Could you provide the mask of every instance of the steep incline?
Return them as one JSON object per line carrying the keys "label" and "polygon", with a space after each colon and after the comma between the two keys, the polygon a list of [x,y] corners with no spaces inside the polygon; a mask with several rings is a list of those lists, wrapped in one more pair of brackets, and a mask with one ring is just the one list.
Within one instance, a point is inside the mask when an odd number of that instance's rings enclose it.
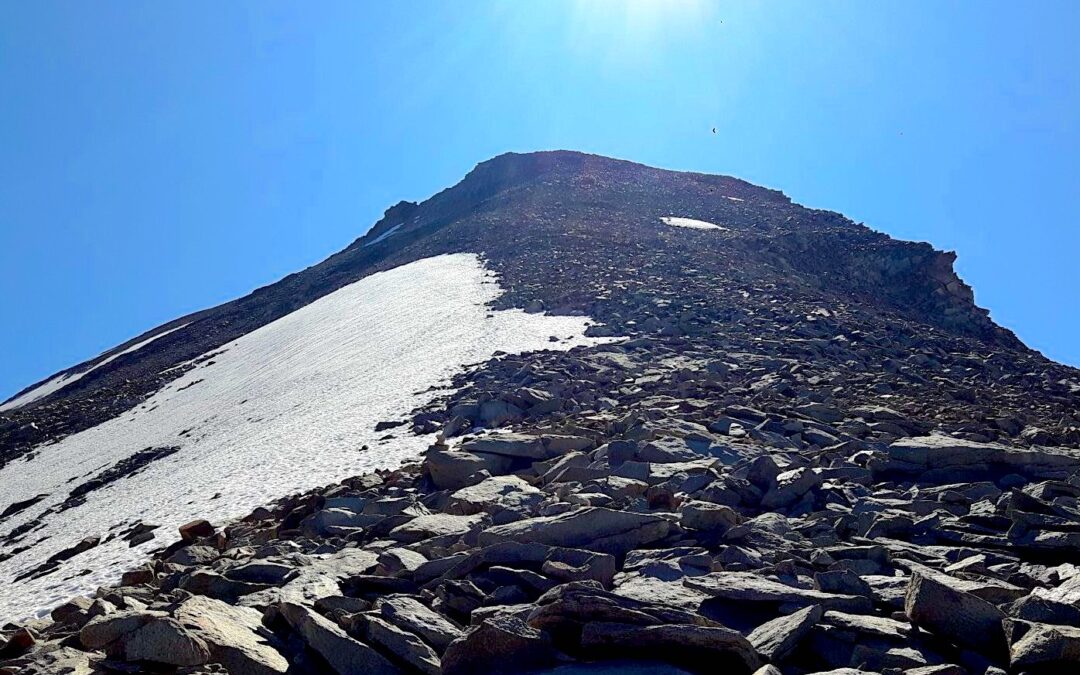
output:
{"label": "steep incline", "polygon": [[[0,480],[48,460],[61,475],[42,492],[29,482],[0,514],[0,533],[14,565],[0,568],[14,594],[85,589],[80,570],[131,543],[155,554],[119,582],[0,635],[0,666],[64,663],[80,672],[212,665],[238,673],[473,673],[580,668],[585,672],[722,672],[795,675],[849,668],[871,673],[934,675],[1071,672],[1080,649],[1080,371],[1048,361],[991,321],[952,269],[954,256],[920,243],[897,241],[830,212],[805,209],[776,192],[727,177],[671,172],[575,152],[498,156],[422,204],[396,204],[364,237],[322,263],[232,303],[179,319],[70,371],[67,386],[2,414]],[[404,282],[446,259],[479,261],[497,277],[502,294],[482,292],[444,316],[446,346],[482,342],[473,367],[415,352],[420,368],[450,379],[384,402],[380,388],[428,382],[382,371],[385,343],[369,355],[377,364],[338,358],[338,336],[282,352],[260,341],[267,334],[300,336],[326,321],[361,348],[371,336],[329,306],[391,276]],[[216,475],[232,456],[242,460],[236,488],[208,497],[202,484],[177,512],[210,517],[178,529],[129,522],[111,526],[110,540],[52,541],[59,515],[106,527],[113,509],[88,502],[176,474],[168,500],[209,465]],[[229,524],[218,503],[266,484],[266,505]],[[432,293],[410,289],[428,304],[419,314],[385,309],[356,316],[414,323],[446,309]],[[160,420],[152,428],[216,441],[174,447],[135,431],[139,419]],[[316,375],[304,387],[266,386],[263,364]],[[357,465],[342,460],[335,438],[352,442],[385,432]],[[278,499],[281,476],[292,473],[332,484]],[[523,345],[496,327],[511,319],[535,326]],[[249,405],[273,418],[239,419],[230,412]],[[410,367],[410,350],[388,346],[398,362]],[[548,321],[568,329],[544,341]],[[439,349],[439,327],[420,349]],[[37,608],[13,603],[8,611],[21,616]],[[51,552],[38,561],[26,544]]]}
{"label": "steep incline", "polygon": [[[93,426],[133,407],[181,372],[171,369],[368,274],[432,255],[459,252],[482,252],[513,290],[503,304],[521,306],[538,299],[555,311],[584,311],[584,305],[598,305],[617,321],[618,290],[607,283],[622,274],[628,284],[642,283],[640,263],[644,260],[658,272],[675,271],[690,259],[701,272],[717,275],[716,282],[752,283],[756,278],[786,285],[793,291],[822,293],[881,312],[884,318],[893,315],[1010,350],[1026,351],[1010,332],[994,325],[974,303],[971,291],[952,271],[953,254],[936,252],[929,245],[895,241],[833,213],[802,208],[777,192],[726,177],[665,171],[617,160],[571,152],[551,152],[522,155],[507,154],[482,163],[460,183],[419,204],[403,202],[388,210],[368,234],[326,261],[226,305],[177,319],[53,378],[85,372],[54,394],[0,413],[0,465],[39,444]],[[698,218],[727,227],[722,237],[685,237],[657,229],[658,219],[667,216]],[[159,338],[133,353],[121,353],[153,337]]]}

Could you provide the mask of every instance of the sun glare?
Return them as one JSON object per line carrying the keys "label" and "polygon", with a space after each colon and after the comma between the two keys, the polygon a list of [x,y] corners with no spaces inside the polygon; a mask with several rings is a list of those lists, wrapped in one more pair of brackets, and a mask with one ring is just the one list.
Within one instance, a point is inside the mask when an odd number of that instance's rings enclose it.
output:
{"label": "sun glare", "polygon": [[700,32],[712,17],[716,5],[705,0],[575,0],[571,17],[571,33],[581,46],[593,49],[602,45],[609,56],[634,61],[648,56],[648,49],[667,46],[683,37]]}

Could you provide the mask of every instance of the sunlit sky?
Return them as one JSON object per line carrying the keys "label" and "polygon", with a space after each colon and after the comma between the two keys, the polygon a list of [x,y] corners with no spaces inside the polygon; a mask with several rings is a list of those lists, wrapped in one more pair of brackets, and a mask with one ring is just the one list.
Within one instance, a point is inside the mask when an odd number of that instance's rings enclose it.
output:
{"label": "sunlit sky", "polygon": [[358,237],[396,200],[420,200],[454,183],[478,162],[505,151],[565,148],[610,155],[668,168],[730,174],[782,190],[802,204],[835,210],[899,238],[924,240],[959,253],[958,268],[995,319],[1053,358],[1080,365],[1080,319],[1077,215],[1080,211],[1080,40],[1080,3],[905,2],[491,1],[405,3],[7,2],[0,10],[0,398],[174,317],[237,297],[324,258]]}

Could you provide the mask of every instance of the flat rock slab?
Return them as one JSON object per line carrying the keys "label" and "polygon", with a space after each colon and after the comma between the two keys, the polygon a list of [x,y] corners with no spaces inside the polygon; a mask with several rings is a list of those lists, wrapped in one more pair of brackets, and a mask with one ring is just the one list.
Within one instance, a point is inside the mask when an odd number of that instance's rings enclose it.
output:
{"label": "flat rock slab", "polygon": [[467,533],[475,526],[482,522],[483,518],[480,514],[466,516],[462,515],[432,514],[417,517],[408,522],[393,529],[389,534],[390,538],[400,542],[413,543],[436,537],[451,536],[461,536]]}
{"label": "flat rock slab", "polygon": [[523,513],[538,506],[544,497],[544,493],[518,476],[509,475],[491,477],[475,485],[463,488],[453,493],[449,498],[448,509],[452,514],[471,515],[484,512],[495,516],[504,512]]}
{"label": "flat rock slab", "polygon": [[671,522],[659,516],[612,510],[598,507],[587,507],[555,516],[534,518],[492,527],[480,533],[479,542],[481,546],[510,541],[579,548],[606,553],[624,553],[662,539],[667,536],[671,528]]}
{"label": "flat rock slab", "polygon": [[871,601],[864,597],[832,594],[814,590],[795,588],[750,572],[717,572],[702,576],[685,578],[682,582],[685,586],[702,592],[712,597],[730,601],[771,603],[801,606],[807,606],[819,604],[824,608],[855,613],[869,613],[872,608]]}
{"label": "flat rock slab", "polygon": [[996,443],[983,443],[958,439],[942,435],[931,435],[901,439],[889,445],[886,462],[871,467],[876,477],[884,475],[904,475],[914,477],[925,483],[949,483],[961,480],[976,480],[977,476],[1012,473],[1038,479],[1063,479],[1080,468],[1080,450],[1056,447],[1052,448],[1022,449]]}

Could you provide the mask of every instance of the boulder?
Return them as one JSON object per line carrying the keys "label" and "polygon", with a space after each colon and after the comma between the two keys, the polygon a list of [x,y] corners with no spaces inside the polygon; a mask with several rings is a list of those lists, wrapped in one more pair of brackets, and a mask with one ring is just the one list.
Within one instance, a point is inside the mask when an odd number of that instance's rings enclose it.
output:
{"label": "boulder", "polygon": [[762,664],[749,640],[737,632],[721,626],[684,625],[676,624],[641,626],[643,625],[597,622],[584,625],[581,635],[581,646],[588,652],[597,652],[621,656],[658,657],[677,663],[683,663],[696,668],[707,662],[709,671],[750,675]]}
{"label": "boulder", "polygon": [[214,536],[216,530],[207,520],[199,519],[182,525],[178,528],[182,541],[192,543],[198,539]]}
{"label": "boulder", "polygon": [[527,625],[521,618],[509,613],[497,613],[485,619],[476,627],[447,647],[441,661],[444,675],[491,675],[512,672],[521,672],[548,667],[556,662],[556,652],[549,638],[540,631]]}
{"label": "boulder", "polygon": [[796,502],[811,490],[820,486],[823,481],[821,470],[806,467],[778,473],[775,481],[762,498],[761,503],[763,509],[774,509],[788,506]]}
{"label": "boulder", "polygon": [[123,636],[140,628],[154,619],[167,616],[164,612],[127,610],[103,616],[96,617],[85,624],[79,631],[79,640],[84,647],[93,650],[101,649]]}
{"label": "boulder", "polygon": [[377,601],[374,608],[383,617],[395,625],[416,634],[441,653],[455,640],[463,636],[464,632],[458,626],[412,597],[398,595],[383,598]]}
{"label": "boulder", "polygon": [[480,515],[464,515],[432,514],[413,518],[408,522],[393,529],[389,534],[390,539],[407,543],[413,543],[436,537],[460,537],[482,522],[484,518]]}
{"label": "boulder", "polygon": [[367,641],[381,648],[413,669],[427,675],[438,675],[441,671],[439,655],[416,635],[393,624],[376,615],[364,615],[364,636]]}
{"label": "boulder", "polygon": [[782,616],[761,625],[748,635],[748,639],[758,654],[768,661],[775,662],[782,659],[795,648],[798,644],[822,618],[824,612],[820,606],[815,605],[801,609],[788,616]]}
{"label": "boulder", "polygon": [[671,523],[662,517],[596,507],[586,507],[550,517],[539,517],[492,527],[480,533],[478,542],[483,546],[508,541],[541,543],[546,545],[580,548],[600,552],[619,554],[660,540],[667,536],[671,528]]}
{"label": "boulder", "polygon": [[477,484],[463,488],[450,495],[447,505],[447,511],[452,514],[467,515],[486,513],[491,514],[497,523],[507,522],[523,517],[537,508],[544,498],[544,493],[517,476],[509,475],[488,478]]}
{"label": "boulder", "polygon": [[1012,668],[1018,671],[1055,672],[1068,672],[1080,663],[1080,627],[1035,623],[1010,619],[1006,619],[1004,625],[1006,634],[1010,643],[1010,661]]}
{"label": "boulder", "polygon": [[424,467],[435,486],[441,489],[455,490],[480,482],[485,477],[479,473],[485,471],[490,475],[501,475],[508,472],[513,462],[513,457],[490,454],[480,455],[439,446],[435,446],[427,451],[424,461]]}
{"label": "boulder", "polygon": [[680,524],[685,528],[716,534],[723,534],[739,523],[740,517],[732,508],[723,505],[700,501],[691,500],[684,503],[680,508]]}
{"label": "boulder", "polygon": [[258,611],[248,608],[232,606],[209,597],[195,596],[185,601],[175,612],[176,619],[207,644],[212,660],[225,666],[231,675],[271,675],[285,672],[289,666],[287,659],[272,645],[269,632],[261,626],[262,615]]}
{"label": "boulder", "polygon": [[1004,658],[1008,652],[1002,625],[1005,615],[994,605],[980,598],[918,573],[914,573],[911,577],[905,599],[905,615],[916,625],[957,644],[993,658]]}
{"label": "boulder", "polygon": [[982,480],[1011,473],[1038,480],[1063,479],[1080,468],[1080,450],[1061,448],[1022,449],[996,443],[984,443],[964,440],[942,435],[932,435],[901,439],[889,445],[886,461],[871,466],[876,480],[892,476],[913,478],[922,483],[953,483],[963,480],[969,481]]}
{"label": "boulder", "polygon": [[309,648],[320,656],[340,675],[397,675],[401,671],[371,647],[349,636],[335,624],[305,606],[289,602],[283,602],[278,605],[278,610],[292,629],[302,638]]}
{"label": "boulder", "polygon": [[793,587],[750,572],[717,572],[705,576],[687,577],[682,580],[683,585],[706,594],[714,598],[731,602],[748,603],[770,603],[798,608],[819,604],[825,609],[832,609],[857,613],[869,613],[872,609],[872,604],[869,599],[861,596],[837,595],[814,590]]}
{"label": "boulder", "polygon": [[542,460],[559,454],[548,449],[540,437],[515,433],[493,433],[476,439],[463,442],[459,448],[463,451],[481,456],[488,455],[494,455],[516,459]]}
{"label": "boulder", "polygon": [[175,666],[197,666],[207,663],[210,658],[210,652],[205,642],[194,635],[177,621],[169,617],[155,617],[139,628],[123,636],[119,641],[124,658],[128,661],[145,661]]}

